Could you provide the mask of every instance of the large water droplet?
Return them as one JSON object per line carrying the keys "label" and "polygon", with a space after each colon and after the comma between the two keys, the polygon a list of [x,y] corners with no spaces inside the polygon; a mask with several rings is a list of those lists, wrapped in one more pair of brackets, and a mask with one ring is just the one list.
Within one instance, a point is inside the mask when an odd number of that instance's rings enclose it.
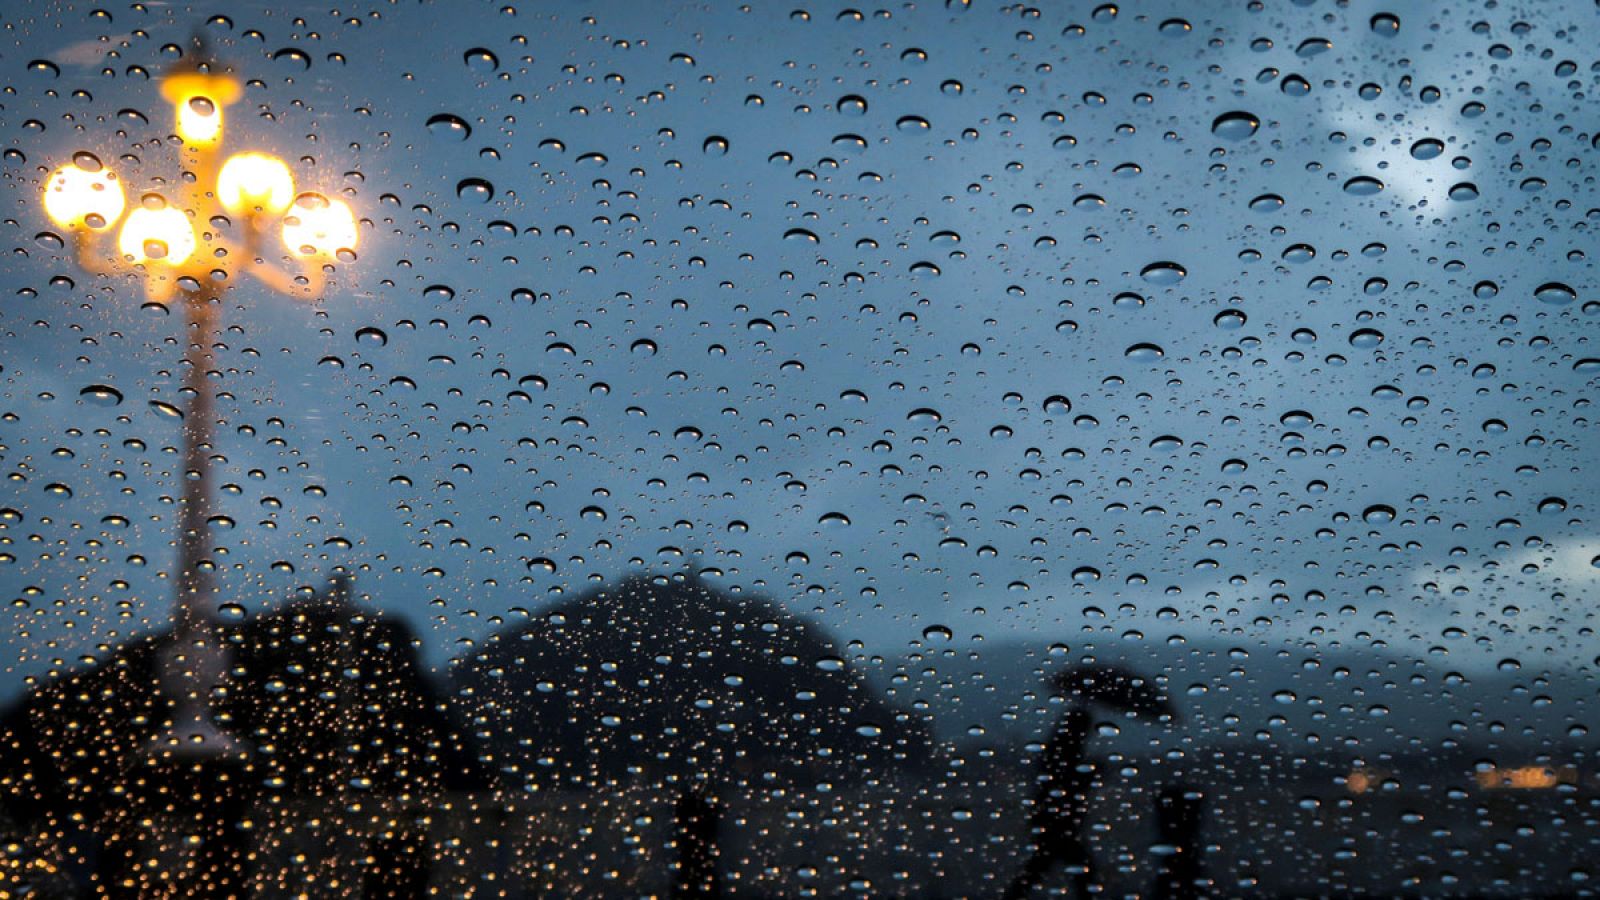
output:
{"label": "large water droplet", "polygon": [[428,131],[434,138],[449,142],[462,142],[469,138],[472,132],[470,125],[463,119],[455,115],[447,113],[441,113],[433,116],[427,120],[426,127]]}
{"label": "large water droplet", "polygon": [[1431,138],[1424,138],[1415,142],[1410,149],[1411,156],[1418,160],[1429,160],[1437,157],[1443,153],[1445,146],[1443,141]]}
{"label": "large water droplet", "polygon": [[1346,193],[1356,196],[1368,196],[1376,194],[1384,190],[1384,183],[1375,177],[1367,176],[1355,176],[1344,182],[1343,189]]}
{"label": "large water droplet", "polygon": [[466,51],[463,55],[463,61],[470,70],[482,74],[492,73],[498,69],[499,61],[496,55],[486,48],[478,47]]}
{"label": "large water droplet", "polygon": [[1534,297],[1539,301],[1545,304],[1555,306],[1564,306],[1574,302],[1577,298],[1576,290],[1566,284],[1559,282],[1548,282],[1539,286],[1534,292]]}
{"label": "large water droplet", "polygon": [[1140,276],[1145,280],[1150,283],[1162,286],[1169,286],[1179,283],[1187,274],[1186,269],[1178,263],[1169,261],[1158,261],[1145,266],[1140,272]]}
{"label": "large water droplet", "polygon": [[1243,140],[1255,134],[1261,124],[1254,114],[1243,111],[1232,111],[1216,117],[1212,123],[1211,130],[1214,135],[1229,140]]}
{"label": "large water droplet", "polygon": [[457,183],[457,196],[464,200],[482,204],[487,203],[492,200],[495,194],[494,187],[489,181],[479,178],[466,178]]}
{"label": "large water droplet", "polygon": [[100,384],[96,384],[81,388],[80,395],[84,401],[92,405],[102,407],[114,407],[121,404],[124,398],[121,392],[111,386]]}

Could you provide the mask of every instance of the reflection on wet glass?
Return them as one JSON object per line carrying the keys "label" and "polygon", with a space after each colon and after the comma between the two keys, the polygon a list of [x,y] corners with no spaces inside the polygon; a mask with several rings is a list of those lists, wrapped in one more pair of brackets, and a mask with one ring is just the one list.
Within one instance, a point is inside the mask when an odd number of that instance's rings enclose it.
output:
{"label": "reflection on wet glass", "polygon": [[269,4],[70,7],[27,0],[13,18],[0,147],[12,250],[0,320],[0,662],[0,896],[1587,897],[1599,891],[1600,774],[1594,718],[1600,533],[1589,520],[1595,382],[1594,165],[1592,10],[1483,3],[1440,9],[1319,2],[1172,7],[937,2],[891,6],[383,4],[285,12]]}

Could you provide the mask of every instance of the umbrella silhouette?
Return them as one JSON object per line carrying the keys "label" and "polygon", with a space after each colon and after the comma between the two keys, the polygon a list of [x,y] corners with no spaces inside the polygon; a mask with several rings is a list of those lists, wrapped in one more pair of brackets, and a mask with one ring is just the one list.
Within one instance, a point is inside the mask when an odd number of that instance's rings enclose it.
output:
{"label": "umbrella silhouette", "polygon": [[1178,713],[1152,679],[1120,666],[1096,664],[1074,666],[1059,673],[1052,679],[1052,687],[1073,705],[1097,704],[1132,713],[1156,716],[1164,715],[1176,717]]}

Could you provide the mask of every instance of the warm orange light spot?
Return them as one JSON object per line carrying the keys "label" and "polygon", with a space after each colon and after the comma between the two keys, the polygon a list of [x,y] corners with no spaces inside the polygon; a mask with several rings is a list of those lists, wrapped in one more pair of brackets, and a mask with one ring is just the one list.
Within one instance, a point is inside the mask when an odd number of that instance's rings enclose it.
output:
{"label": "warm orange light spot", "polygon": [[196,236],[188,219],[182,211],[165,205],[156,206],[145,205],[130,213],[119,234],[118,245],[120,252],[132,263],[153,263],[170,266],[180,265],[192,255],[196,247]]}
{"label": "warm orange light spot", "polygon": [[170,76],[162,84],[162,95],[174,105],[177,133],[187,144],[201,146],[213,144],[220,140],[223,124],[223,108],[238,99],[240,92],[239,84],[231,78],[192,72]]}
{"label": "warm orange light spot", "polygon": [[285,216],[282,231],[285,246],[292,253],[302,257],[317,256],[333,256],[342,250],[354,250],[359,240],[354,215],[346,203],[314,193],[306,193],[297,197]]}
{"label": "warm orange light spot", "polygon": [[1363,794],[1375,787],[1376,779],[1366,771],[1356,770],[1349,774],[1346,780],[1346,787],[1352,794]]}
{"label": "warm orange light spot", "polygon": [[1550,789],[1562,784],[1576,783],[1576,772],[1571,767],[1553,768],[1538,766],[1522,766],[1508,769],[1492,768],[1483,769],[1475,772],[1475,779],[1480,789],[1491,790],[1507,789],[1518,790],[1529,790]]}
{"label": "warm orange light spot", "polygon": [[90,170],[73,163],[55,169],[47,182],[43,198],[44,208],[50,219],[59,226],[68,228],[85,227],[96,230],[107,228],[120,216],[125,206],[125,196],[120,182],[109,169]]}
{"label": "warm orange light spot", "polygon": [[293,177],[287,165],[281,160],[266,154],[250,152],[233,155],[225,162],[218,176],[217,193],[219,201],[230,213],[237,214],[259,211],[272,215],[281,214],[290,207],[295,198]]}

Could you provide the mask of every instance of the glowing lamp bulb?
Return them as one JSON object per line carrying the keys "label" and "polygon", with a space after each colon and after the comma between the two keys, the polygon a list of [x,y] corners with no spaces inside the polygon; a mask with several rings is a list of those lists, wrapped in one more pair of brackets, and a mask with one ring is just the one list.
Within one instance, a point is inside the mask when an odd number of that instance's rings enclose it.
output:
{"label": "glowing lamp bulb", "polygon": [[306,193],[297,197],[285,216],[282,228],[284,244],[291,253],[301,257],[332,256],[342,250],[354,250],[359,238],[353,214],[344,202],[313,193]]}
{"label": "glowing lamp bulb", "polygon": [[287,165],[277,158],[262,153],[241,153],[230,157],[224,164],[218,177],[217,194],[221,203],[230,213],[239,214],[260,211],[270,215],[280,214],[289,209],[295,198],[293,177]]}
{"label": "glowing lamp bulb", "polygon": [[241,91],[238,83],[229,77],[194,73],[183,73],[168,77],[162,84],[162,95],[175,106],[177,132],[186,144],[203,147],[212,145],[220,141],[223,125],[223,107],[237,100]]}
{"label": "glowing lamp bulb", "polygon": [[177,106],[177,130],[179,135],[186,143],[196,145],[206,145],[216,142],[222,131],[222,108],[212,98],[201,96],[194,96]]}
{"label": "glowing lamp bulb", "polygon": [[112,171],[101,167],[87,168],[75,162],[56,169],[48,179],[42,203],[49,218],[59,226],[67,228],[86,227],[93,230],[108,228],[121,214],[125,206],[125,199],[121,184]]}
{"label": "glowing lamp bulb", "polygon": [[195,252],[197,242],[195,234],[187,216],[180,210],[164,205],[156,207],[144,205],[130,213],[119,234],[118,245],[120,252],[132,263],[156,263],[169,266],[179,266]]}

